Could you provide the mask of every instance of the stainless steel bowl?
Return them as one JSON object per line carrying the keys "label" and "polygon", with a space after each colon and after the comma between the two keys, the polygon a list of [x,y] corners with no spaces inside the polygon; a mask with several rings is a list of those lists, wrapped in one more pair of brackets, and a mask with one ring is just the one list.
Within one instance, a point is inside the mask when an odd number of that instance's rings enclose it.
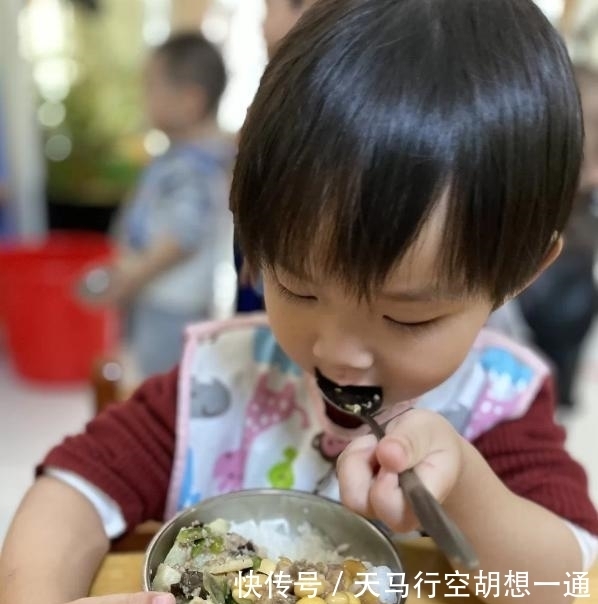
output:
{"label": "stainless steel bowl", "polygon": [[258,489],[241,491],[207,499],[195,506],[182,511],[161,529],[152,540],[145,555],[143,570],[143,585],[145,590],[149,590],[153,576],[159,564],[164,560],[180,529],[194,521],[209,522],[221,518],[234,522],[286,519],[292,527],[307,521],[329,539],[334,546],[349,544],[347,554],[370,562],[375,565],[386,565],[394,572],[404,572],[397,552],[391,541],[371,522],[334,501],[319,496],[297,491]]}

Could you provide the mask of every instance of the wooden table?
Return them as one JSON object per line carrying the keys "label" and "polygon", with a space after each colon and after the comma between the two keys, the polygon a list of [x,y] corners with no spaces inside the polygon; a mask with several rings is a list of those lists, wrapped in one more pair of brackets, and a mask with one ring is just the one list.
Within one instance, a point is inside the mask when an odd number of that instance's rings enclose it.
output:
{"label": "wooden table", "polygon": [[[452,572],[440,554],[426,538],[413,544],[398,545],[407,576],[413,579],[419,571],[423,574],[419,592],[414,588],[414,581],[410,580],[409,593],[407,604],[415,604],[419,600],[450,604],[461,603],[475,604],[478,600],[473,596],[454,596],[455,593],[464,593],[465,587],[458,591],[456,586],[468,583],[474,586],[479,584],[472,573],[470,581],[455,579],[451,583],[454,587],[447,585],[450,578],[445,575]],[[108,555],[98,573],[92,589],[92,595],[104,595],[113,593],[141,591],[141,578],[143,559],[143,553],[128,553],[120,554],[114,553]],[[579,603],[598,604],[598,565],[595,565],[587,575],[587,589],[578,589],[576,594],[589,593],[589,597],[578,597]],[[558,589],[565,593],[565,585],[562,578],[559,586],[540,586],[528,585],[529,591]],[[506,577],[500,577],[502,594]],[[521,603],[525,604],[525,596],[520,598]],[[433,582],[439,579],[441,583],[434,585]],[[435,589],[435,594],[432,598],[432,589]],[[546,581],[553,580],[547,576]],[[437,576],[430,573],[438,573]],[[520,587],[525,587],[520,583]]]}

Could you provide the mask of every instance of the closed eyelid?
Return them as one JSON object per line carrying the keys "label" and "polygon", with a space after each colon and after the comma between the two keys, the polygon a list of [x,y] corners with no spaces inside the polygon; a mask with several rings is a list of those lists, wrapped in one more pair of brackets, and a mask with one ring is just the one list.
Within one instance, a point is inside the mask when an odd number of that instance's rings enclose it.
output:
{"label": "closed eyelid", "polygon": [[405,321],[394,318],[389,315],[384,315],[384,319],[385,318],[394,322],[397,323],[408,325],[421,325],[433,322],[439,319],[435,317],[433,318],[417,321]]}
{"label": "closed eyelid", "polygon": [[282,269],[277,270],[273,268],[271,274],[276,282],[291,291],[305,289],[311,291],[315,287],[311,281],[307,279],[293,274]]}
{"label": "closed eyelid", "polygon": [[437,317],[421,321],[410,322],[404,321],[400,321],[391,317],[387,315],[382,316],[386,321],[395,326],[401,328],[413,330],[422,330],[433,327],[435,325],[443,318],[441,317]]}
{"label": "closed eyelid", "polygon": [[297,300],[301,300],[308,301],[317,300],[317,296],[310,294],[304,294],[298,293],[287,287],[282,283],[278,280],[276,280],[275,283],[278,290],[281,295],[290,299]]}

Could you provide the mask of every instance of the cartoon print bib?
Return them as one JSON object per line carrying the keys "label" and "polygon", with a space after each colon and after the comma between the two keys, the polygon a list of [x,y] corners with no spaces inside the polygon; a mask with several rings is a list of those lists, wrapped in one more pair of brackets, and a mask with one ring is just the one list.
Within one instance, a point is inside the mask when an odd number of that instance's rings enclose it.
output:
{"label": "cartoon print bib", "polygon": [[[249,488],[283,488],[316,492],[338,499],[338,485],[334,473],[334,463],[347,441],[329,432],[323,412],[323,406],[311,377],[305,375],[282,351],[269,328],[265,315],[258,314],[194,326],[188,329],[187,341],[179,377],[179,399],[177,409],[177,443],[166,512],[167,518],[179,510],[214,495]],[[436,411],[444,415],[463,436],[471,441],[500,422],[523,415],[533,401],[548,372],[546,365],[531,352],[498,333],[483,331],[463,364],[448,380],[416,401],[415,406]]]}

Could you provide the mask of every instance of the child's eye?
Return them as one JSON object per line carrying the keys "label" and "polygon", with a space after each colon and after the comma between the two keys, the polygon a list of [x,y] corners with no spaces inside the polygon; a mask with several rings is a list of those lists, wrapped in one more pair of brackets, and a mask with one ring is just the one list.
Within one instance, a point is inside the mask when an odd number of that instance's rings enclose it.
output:
{"label": "child's eye", "polygon": [[308,302],[309,301],[317,301],[317,297],[312,295],[308,295],[300,294],[293,292],[277,281],[276,284],[280,295],[288,300],[295,301],[295,302],[302,301]]}
{"label": "child's eye", "polygon": [[393,326],[408,331],[421,331],[430,327],[434,325],[438,320],[437,318],[427,320],[418,322],[408,322],[398,321],[390,317],[385,315],[383,318]]}

